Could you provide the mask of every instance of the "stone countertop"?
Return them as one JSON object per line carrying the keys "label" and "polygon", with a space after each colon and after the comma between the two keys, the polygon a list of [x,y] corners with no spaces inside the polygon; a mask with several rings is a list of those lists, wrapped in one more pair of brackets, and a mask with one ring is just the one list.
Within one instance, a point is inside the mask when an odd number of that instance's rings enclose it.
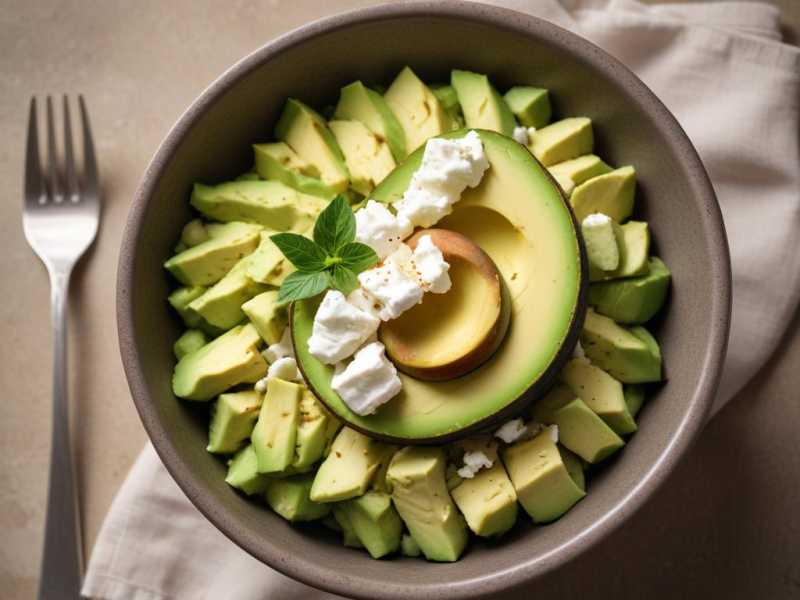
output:
{"label": "stone countertop", "polygon": [[[114,300],[117,251],[125,218],[140,175],[169,127],[204,87],[233,62],[280,33],[327,14],[376,3],[369,0],[339,0],[335,3],[313,0],[220,3],[183,0],[163,4],[154,0],[68,3],[46,1],[6,4],[0,15],[0,125],[0,176],[10,184],[0,208],[0,237],[3,249],[0,277],[6,291],[0,307],[0,374],[5,398],[0,430],[0,526],[5,540],[0,545],[0,587],[5,598],[34,598],[42,543],[49,449],[51,357],[47,275],[24,240],[20,219],[22,172],[27,105],[31,95],[84,93],[90,110],[105,192],[103,222],[97,242],[74,274],[71,302],[71,397],[86,550],[88,554],[114,495],[146,438],[128,393],[117,349]],[[771,364],[714,419],[691,452],[653,500],[605,542],[535,585],[538,597],[697,598],[797,598],[800,594],[800,455],[798,442],[800,365],[800,318],[795,319]],[[797,44],[800,27],[800,1],[775,1],[784,9],[786,39]]]}

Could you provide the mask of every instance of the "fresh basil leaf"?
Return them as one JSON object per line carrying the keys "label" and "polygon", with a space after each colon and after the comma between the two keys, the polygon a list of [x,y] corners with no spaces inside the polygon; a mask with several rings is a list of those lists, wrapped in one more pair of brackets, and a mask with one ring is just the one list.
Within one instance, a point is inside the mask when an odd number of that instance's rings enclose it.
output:
{"label": "fresh basil leaf", "polygon": [[315,243],[304,236],[292,233],[280,233],[270,236],[270,238],[284,255],[299,271],[312,272],[321,271],[326,268],[326,260],[327,256],[324,250]]}
{"label": "fresh basil leaf", "polygon": [[321,212],[316,221],[313,234],[314,240],[328,255],[335,256],[341,247],[355,239],[356,227],[355,220],[352,210],[344,196],[339,195]]}
{"label": "fresh basil leaf", "polygon": [[279,290],[278,297],[278,303],[285,304],[297,300],[314,297],[326,289],[331,286],[331,279],[327,271],[309,272],[295,271],[286,277]]}
{"label": "fresh basil leaf", "polygon": [[333,287],[337,289],[346,295],[359,287],[359,282],[355,273],[341,264],[335,264],[329,272],[330,274]]}
{"label": "fresh basil leaf", "polygon": [[341,247],[337,255],[341,260],[341,265],[347,268],[357,274],[366,269],[376,264],[380,259],[372,248],[362,243],[356,242],[351,242]]}

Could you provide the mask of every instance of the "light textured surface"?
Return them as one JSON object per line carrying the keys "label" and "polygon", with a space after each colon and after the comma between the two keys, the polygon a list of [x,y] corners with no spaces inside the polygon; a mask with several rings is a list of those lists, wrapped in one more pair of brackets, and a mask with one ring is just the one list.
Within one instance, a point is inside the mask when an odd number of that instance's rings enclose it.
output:
{"label": "light textured surface", "polygon": [[[26,104],[31,94],[84,92],[92,115],[106,196],[106,212],[96,246],[75,274],[71,316],[72,396],[86,544],[89,550],[114,494],[145,439],[128,394],[117,353],[114,317],[114,277],[119,239],[129,202],[144,167],[170,125],[203,87],[239,57],[283,31],[333,11],[331,3],[307,0],[248,3],[174,2],[165,7],[160,3],[86,2],[74,7],[48,1],[0,6],[0,128],[0,174],[7,183],[6,198],[0,206],[0,235],[4,251],[0,272],[6,293],[0,308],[0,330],[3,334],[0,368],[5,398],[4,417],[0,422],[0,525],[5,533],[0,549],[0,585],[9,598],[34,597],[40,551],[49,443],[50,340],[46,274],[24,241],[19,217]],[[664,490],[622,530],[587,555],[537,584],[537,594],[578,598],[591,593],[599,597],[796,597],[800,592],[800,517],[796,515],[800,486],[795,425],[800,417],[797,396],[800,335],[796,321],[773,364],[719,415]],[[800,27],[800,3],[782,0],[787,22]],[[367,1],[339,1],[336,11],[374,3]]]}

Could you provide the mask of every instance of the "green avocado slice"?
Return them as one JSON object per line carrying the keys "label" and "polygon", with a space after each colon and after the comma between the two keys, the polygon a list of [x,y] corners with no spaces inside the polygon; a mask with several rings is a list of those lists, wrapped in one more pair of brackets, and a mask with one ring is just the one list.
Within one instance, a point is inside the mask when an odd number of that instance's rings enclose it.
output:
{"label": "green avocado slice", "polygon": [[308,194],[331,200],[337,193],[319,179],[319,172],[317,168],[305,161],[298,155],[284,142],[264,144],[257,144],[253,146],[256,170],[262,179],[278,181],[305,194]]}
{"label": "green avocado slice", "polygon": [[516,124],[513,113],[504,100],[492,85],[486,75],[460,70],[452,70],[451,75],[451,84],[457,94],[467,127],[495,131],[508,137],[512,136]]}
{"label": "green avocado slice", "polygon": [[497,537],[505,533],[515,524],[517,516],[517,498],[516,493],[505,469],[499,459],[489,469],[481,469],[473,478],[465,479],[450,491],[452,498],[465,518],[470,529],[477,535],[484,537]]}
{"label": "green avocado slice", "polygon": [[592,283],[589,289],[589,302],[597,312],[623,324],[640,324],[648,321],[657,314],[664,304],[670,284],[671,273],[664,263],[657,257],[651,257],[648,261],[647,273],[637,277]]}
{"label": "green avocado slice", "polygon": [[[548,167],[593,152],[594,139],[591,120],[586,117],[573,117],[557,121],[533,132],[529,137],[528,148],[541,163]],[[583,215],[577,219],[581,221],[587,215]],[[603,212],[597,210],[589,212]]]}
{"label": "green avocado slice", "polygon": [[213,414],[209,424],[209,442],[207,446],[207,452],[222,454],[230,454],[236,452],[249,439],[256,422],[262,402],[262,395],[254,390],[244,390],[239,392],[220,394],[214,406]]}
{"label": "green avocado slice", "polygon": [[615,224],[615,231],[619,254],[619,263],[616,269],[609,271],[601,271],[590,264],[590,281],[592,282],[640,276],[648,273],[649,265],[648,258],[651,241],[648,223],[639,221],[630,221],[620,226]]}
{"label": "green avocado slice", "polygon": [[[517,142],[494,132],[479,130],[490,166],[477,188],[465,190],[453,213],[436,225],[464,234],[483,249],[494,261],[508,290],[512,313],[509,331],[494,357],[475,371],[457,379],[441,382],[422,381],[402,374],[403,392],[370,416],[355,415],[330,387],[333,369],[319,362],[307,350],[319,298],[294,302],[289,319],[298,363],[311,389],[330,411],[349,425],[400,444],[407,440],[438,442],[499,421],[498,413],[523,399],[525,392],[551,370],[558,350],[574,329],[579,307],[580,290],[587,277],[583,276],[576,226],[560,190],[533,156]],[[371,196],[379,202],[392,202],[401,197],[421,159],[422,148],[386,178]],[[453,322],[453,327],[464,327],[465,323]],[[464,136],[463,130],[447,137]]]}
{"label": "green avocado slice", "polygon": [[196,329],[189,329],[183,333],[173,345],[173,350],[175,355],[178,360],[200,348],[208,342],[208,338],[203,331]]}
{"label": "green avocado slice", "polygon": [[225,481],[233,487],[240,490],[248,495],[262,494],[265,490],[269,479],[264,475],[258,472],[258,465],[256,453],[251,443],[238,451],[228,464],[228,470]]}
{"label": "green avocado slice", "polygon": [[281,478],[268,478],[265,493],[265,498],[269,506],[278,514],[290,522],[310,521],[320,519],[329,514],[331,509],[330,505],[315,502],[310,499],[309,494],[314,475],[310,473]]}
{"label": "green avocado slice", "polygon": [[363,496],[342,502],[339,506],[346,513],[348,521],[354,533],[373,558],[377,559],[397,551],[400,546],[403,526],[400,518],[392,503],[391,498],[387,493],[376,491],[367,491]]}
{"label": "green avocado slice", "polygon": [[268,381],[266,394],[255,426],[250,437],[257,455],[259,473],[280,474],[290,466],[294,458],[300,409],[299,404],[304,386],[279,379],[273,378]]}
{"label": "green avocado slice", "polygon": [[444,109],[450,117],[452,122],[452,128],[455,130],[463,128],[465,124],[464,119],[463,112],[456,92],[452,85],[439,83],[441,84],[432,84],[429,86],[433,94],[437,98]]}
{"label": "green avocado slice", "polygon": [[552,111],[549,97],[549,93],[547,89],[530,86],[514,86],[503,97],[512,112],[523,126],[528,127],[541,128],[549,123]]}
{"label": "green avocado slice", "polygon": [[624,222],[631,214],[633,210],[636,185],[636,176],[635,169],[631,166],[625,166],[604,174],[589,179],[576,187],[571,194],[570,201],[577,219],[581,221],[591,213],[601,213],[607,215],[619,223]]}

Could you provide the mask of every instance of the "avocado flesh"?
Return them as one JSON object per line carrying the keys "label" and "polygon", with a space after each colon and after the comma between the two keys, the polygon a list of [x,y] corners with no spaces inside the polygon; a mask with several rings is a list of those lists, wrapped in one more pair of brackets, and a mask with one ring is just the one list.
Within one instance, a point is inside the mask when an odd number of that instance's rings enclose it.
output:
{"label": "avocado flesh", "polygon": [[645,400],[645,393],[644,386],[635,384],[624,386],[624,397],[630,413],[634,418],[637,416]]}
{"label": "avocado flesh", "polygon": [[535,422],[558,425],[559,442],[586,461],[592,463],[600,462],[624,446],[624,441],[568,387],[562,384],[557,386],[534,404],[531,410],[531,415]]}
{"label": "avocado flesh", "polygon": [[267,364],[258,349],[262,339],[251,325],[239,325],[179,360],[172,377],[172,390],[177,397],[189,400],[208,400],[230,388],[241,383],[255,383],[267,373]]}
{"label": "avocado flesh", "polygon": [[581,221],[590,214],[595,213],[606,214],[620,224],[632,215],[636,185],[636,178],[635,169],[631,166],[625,166],[601,175],[594,177],[575,187],[570,198],[570,202],[577,219]]}
{"label": "avocado flesh", "polygon": [[268,477],[258,472],[258,462],[254,447],[250,443],[243,448],[229,461],[228,470],[225,481],[233,487],[240,490],[248,495],[260,494],[264,492],[269,481]]}
{"label": "avocado flesh", "polygon": [[620,250],[617,239],[623,234],[619,231],[620,226],[608,218],[604,223],[592,223],[587,220],[580,224],[590,268],[590,277],[593,272],[609,272],[618,269],[620,265]]}
{"label": "avocado flesh", "polygon": [[451,84],[457,94],[467,127],[495,131],[508,137],[512,136],[516,124],[513,113],[500,95],[491,84],[487,76],[481,74],[460,70],[452,70],[451,75]]}
{"label": "avocado flesh", "polygon": [[353,120],[334,120],[329,122],[329,126],[341,148],[344,154],[347,166],[350,173],[351,187],[357,192],[365,196],[369,195],[377,184],[379,183],[395,168],[396,164],[388,145],[359,121]]}
{"label": "avocado flesh", "polygon": [[251,440],[257,455],[259,473],[278,474],[286,470],[291,464],[294,458],[299,416],[299,403],[304,386],[275,378],[268,381],[266,394],[259,415],[258,420],[251,434]]}
{"label": "avocado flesh", "polygon": [[343,535],[343,543],[344,547],[359,548],[365,547],[358,537],[350,520],[349,512],[343,509],[343,503],[334,503],[332,506],[332,513],[336,522],[339,526]]}
{"label": "avocado flesh", "polygon": [[630,221],[616,228],[619,256],[619,264],[617,268],[611,271],[601,271],[595,268],[590,268],[590,282],[639,276],[647,274],[649,266],[648,258],[650,245],[650,237],[649,228],[646,222]]}
{"label": "avocado flesh", "polygon": [[166,261],[164,266],[178,281],[187,286],[207,286],[212,285],[222,279],[239,260],[254,251],[258,244],[260,227],[251,224],[233,222],[224,224],[213,224],[208,227],[210,234],[209,239],[183,251]]}
{"label": "avocado flesh", "polygon": [[475,534],[484,537],[500,536],[507,531],[515,524],[517,516],[517,497],[513,486],[501,462],[497,460],[490,468],[480,470],[472,479],[463,479],[461,483],[451,490],[451,495],[458,508],[464,516],[469,527]]}
{"label": "avocado flesh", "polygon": [[278,514],[290,522],[312,521],[323,518],[330,513],[330,505],[313,502],[310,498],[309,494],[314,474],[302,474],[278,479],[272,478],[268,479],[265,492],[265,498],[270,507]]}
{"label": "avocado flesh", "polygon": [[[293,303],[291,321],[292,333],[299,364],[311,388],[333,413],[346,422],[366,431],[399,441],[441,441],[471,426],[478,427],[518,398],[551,368],[558,349],[567,337],[579,312],[578,301],[581,284],[581,265],[576,228],[558,188],[527,150],[511,139],[493,132],[479,131],[490,165],[479,187],[465,191],[451,214],[436,226],[464,234],[484,250],[494,262],[502,276],[511,301],[511,324],[503,342],[491,359],[475,371],[457,379],[441,382],[427,382],[400,374],[404,389],[399,396],[383,406],[373,415],[362,417],[353,413],[329,386],[333,370],[309,355],[307,344],[319,300],[306,300]],[[423,154],[421,149],[389,175],[373,193],[373,199],[392,203],[402,195]],[[448,135],[456,138],[465,135],[463,131]]]}
{"label": "avocado flesh", "polygon": [[355,120],[361,122],[380,139],[386,142],[395,161],[399,162],[405,159],[408,153],[406,147],[405,133],[402,126],[383,97],[379,93],[364,86],[362,82],[357,81],[341,88],[340,98],[333,115],[334,119],[345,120]]}
{"label": "avocado flesh", "polygon": [[193,207],[211,219],[223,222],[239,221],[257,224],[276,231],[292,231],[301,233],[312,227],[317,217],[327,204],[325,199],[302,193],[278,181],[232,181],[213,186],[198,184],[194,185],[190,202]]}
{"label": "avocado flesh", "polygon": [[558,447],[563,462],[570,476],[575,483],[582,491],[586,492],[586,486],[584,469],[582,459],[567,449],[560,445]]}
{"label": "avocado flesh", "polygon": [[661,357],[657,344],[648,333],[649,339],[641,339],[642,335],[618,325],[610,318],[600,315],[590,308],[587,312],[580,341],[586,355],[592,362],[623,383],[640,383],[661,381]]}
{"label": "avocado flesh", "polygon": [[530,440],[515,443],[503,450],[502,457],[520,503],[526,512],[538,523],[548,523],[560,517],[585,496],[585,492],[572,477],[564,462],[557,446],[552,440],[548,431],[543,431]]}
{"label": "avocado flesh", "polygon": [[310,467],[321,459],[327,442],[328,420],[330,418],[310,391],[304,388],[299,405],[299,418],[297,428],[295,455],[291,465],[294,469],[301,471]]}
{"label": "avocado flesh", "polygon": [[209,324],[199,315],[188,307],[192,301],[201,296],[206,292],[208,288],[204,286],[194,286],[192,287],[182,287],[175,290],[168,296],[168,301],[179,315],[187,327],[200,330],[207,335],[211,337],[218,337],[223,331]]}
{"label": "avocado flesh", "polygon": [[[248,257],[247,274],[253,281],[274,286],[279,286],[284,278],[296,269],[284,257],[282,253],[270,238],[276,231],[262,231],[259,244],[255,251]],[[304,231],[292,231],[303,235]]]}
{"label": "avocado flesh", "polygon": [[454,130],[463,128],[465,123],[462,110],[455,90],[450,84],[434,84],[429,86],[433,94],[439,101],[441,105],[451,118],[452,126]]}
{"label": "avocado flesh", "polygon": [[392,498],[396,508],[412,536],[429,561],[456,561],[463,551],[468,540],[467,528],[464,520],[455,506],[446,487],[445,474],[445,454],[442,448],[417,446],[403,448],[394,455],[387,473],[387,478],[392,488]]}
{"label": "avocado flesh", "polygon": [[337,193],[320,180],[318,169],[305,161],[298,155],[284,142],[257,144],[253,146],[256,170],[262,179],[278,181],[305,194],[317,196],[330,201]]}
{"label": "avocado flesh", "polygon": [[342,502],[340,506],[347,516],[354,533],[373,558],[377,559],[397,551],[400,545],[403,527],[402,522],[387,493],[376,491],[369,491],[360,497]]}
{"label": "avocado flesh", "polygon": [[630,413],[624,396],[622,384],[597,366],[593,365],[585,358],[574,358],[567,362],[560,374],[561,380],[597,414],[616,434],[625,435],[635,432],[637,428],[633,417]]}
{"label": "avocado flesh", "polygon": [[265,286],[251,279],[247,273],[250,256],[242,259],[219,281],[190,303],[188,308],[203,318],[205,322],[224,331],[238,324],[245,319],[245,315],[241,308],[243,304],[265,290]]}
{"label": "avocado flesh", "polygon": [[397,76],[384,95],[385,101],[403,128],[406,144],[406,149],[409,154],[415,151],[430,138],[452,130],[452,123],[449,116],[430,89],[419,79],[409,67],[405,67]]}
{"label": "avocado flesh", "polygon": [[288,321],[288,316],[285,307],[279,306],[277,298],[278,290],[268,290],[250,299],[241,306],[242,310],[265,342],[269,345],[279,342]]}
{"label": "avocado flesh", "polygon": [[189,329],[183,333],[173,345],[173,351],[178,361],[184,356],[200,348],[208,342],[208,338],[203,331],[196,329]]}
{"label": "avocado flesh", "polygon": [[337,502],[360,496],[364,494],[388,452],[395,450],[391,447],[367,437],[357,431],[344,427],[338,434],[327,457],[318,469],[311,492],[311,499],[321,502]]}
{"label": "avocado flesh", "polygon": [[594,154],[589,154],[552,165],[548,169],[567,195],[571,195],[575,187],[594,177],[611,172],[612,168]]}
{"label": "avocado flesh", "polygon": [[278,140],[286,143],[304,160],[316,168],[323,183],[336,193],[347,191],[349,180],[349,175],[342,152],[335,139],[321,115],[300,101],[290,98],[286,102],[282,113],[275,127],[275,135]]}
{"label": "avocado flesh", "polygon": [[647,273],[637,277],[592,283],[589,288],[589,302],[598,313],[611,318],[618,323],[629,324],[640,324],[649,321],[664,305],[671,278],[671,273],[664,263],[657,257],[651,257],[648,261]]}
{"label": "avocado flesh", "polygon": [[[528,148],[541,163],[547,167],[591,153],[593,149],[594,140],[591,119],[584,117],[572,117],[555,122],[535,131],[529,138]],[[584,215],[577,219],[582,222]],[[603,212],[598,210],[593,212]]]}
{"label": "avocado flesh", "polygon": [[235,453],[249,439],[256,422],[262,402],[262,396],[254,390],[245,390],[237,392],[220,394],[215,404],[213,413],[209,425],[209,441],[207,447],[208,452],[223,454]]}
{"label": "avocado flesh", "polygon": [[418,557],[421,553],[419,546],[410,535],[404,534],[401,540],[401,552],[403,556],[412,557]]}
{"label": "avocado flesh", "polygon": [[549,123],[552,111],[549,97],[549,93],[547,89],[529,86],[514,86],[504,96],[504,100],[522,126],[539,128],[543,127]]}

